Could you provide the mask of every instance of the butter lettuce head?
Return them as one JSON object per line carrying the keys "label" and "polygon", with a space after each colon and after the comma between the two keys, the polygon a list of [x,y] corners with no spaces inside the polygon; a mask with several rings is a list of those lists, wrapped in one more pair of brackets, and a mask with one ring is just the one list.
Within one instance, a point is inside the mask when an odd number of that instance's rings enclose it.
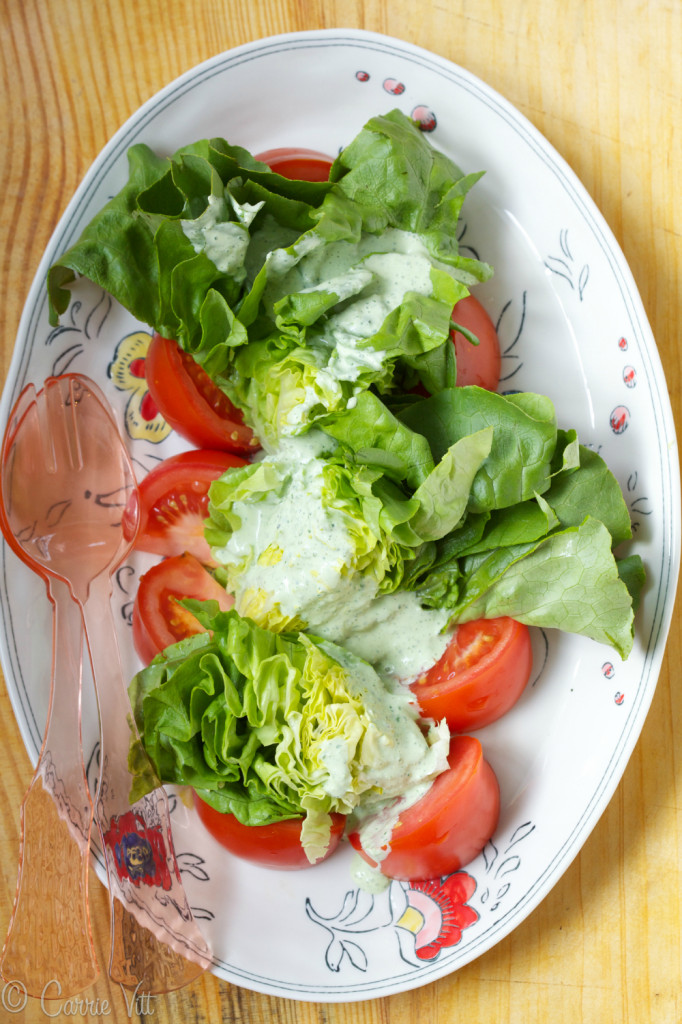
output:
{"label": "butter lettuce head", "polygon": [[80,238],[50,268],[47,281],[51,323],[66,311],[80,275],[102,286],[137,318],[191,353],[235,403],[261,439],[275,443],[278,437],[303,431],[324,415],[334,415],[367,388],[405,390],[420,380],[430,393],[453,381],[454,357],[447,335],[453,305],[493,272],[487,264],[458,252],[458,218],[464,198],[479,176],[466,174],[449,158],[435,150],[414,122],[397,110],[371,120],[335,162],[329,182],[288,181],[224,139],[199,140],[162,159],[141,143],[129,150],[129,180],[85,228]]}
{"label": "butter lettuce head", "polygon": [[400,588],[408,565],[421,558],[428,558],[434,540],[447,534],[464,516],[472,482],[490,450],[492,431],[485,429],[454,443],[420,486],[411,493],[389,477],[379,465],[359,464],[341,449],[325,458],[308,456],[293,443],[286,454],[273,454],[258,462],[226,473],[210,486],[209,517],[205,533],[227,589],[235,595],[237,611],[272,629],[314,627],[341,606],[371,600],[378,594],[392,593]]}
{"label": "butter lettuce head", "polygon": [[446,767],[448,732],[434,727],[427,736],[420,728],[413,705],[404,694],[389,693],[369,665],[332,646],[299,633],[273,634],[233,611],[222,613],[213,603],[186,602],[209,631],[171,647],[133,679],[129,692],[142,743],[162,782],[191,785],[214,809],[233,814],[243,823],[253,825],[303,817],[303,844],[311,863],[323,856],[328,846],[331,812],[350,813],[361,801],[382,802],[401,794],[411,781],[428,781]]}

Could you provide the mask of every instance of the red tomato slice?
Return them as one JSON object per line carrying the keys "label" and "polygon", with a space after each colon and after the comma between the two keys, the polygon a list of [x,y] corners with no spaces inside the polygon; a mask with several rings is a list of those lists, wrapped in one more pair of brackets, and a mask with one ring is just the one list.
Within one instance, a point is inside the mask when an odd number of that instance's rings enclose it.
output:
{"label": "red tomato slice", "polygon": [[528,682],[532,668],[532,652],[530,632],[527,626],[507,617],[481,619],[459,625],[441,659],[411,686],[424,716],[440,721],[445,718],[452,732],[475,730],[493,722],[507,712],[519,698]]}
{"label": "red tomato slice", "polygon": [[457,386],[476,385],[494,392],[498,387],[501,367],[501,355],[499,342],[494,324],[481,304],[474,296],[470,295],[459,301],[454,307],[452,315],[453,320],[473,333],[479,339],[479,345],[474,345],[462,334],[453,328],[450,333],[454,343],[457,363]]}
{"label": "red tomato slice", "polygon": [[[300,843],[301,819],[290,819],[266,825],[247,826],[242,824],[231,814],[218,812],[194,793],[194,801],[199,817],[213,837],[234,855],[265,867],[287,870],[295,870],[312,866]],[[337,847],[345,827],[345,815],[331,814],[332,826],[329,846],[325,855],[317,863],[327,859]]]}
{"label": "red tomato slice", "polygon": [[[378,866],[387,877],[403,880],[422,880],[440,877],[457,871],[479,854],[495,830],[499,816],[500,800],[498,782],[492,768],[484,758],[480,742],[472,736],[456,736],[451,739],[448,769],[437,778],[424,797],[402,813],[391,835],[389,852]],[[350,843],[372,867],[377,864],[362,848],[359,833],[349,835]]]}
{"label": "red tomato slice", "polygon": [[327,181],[333,160],[325,154],[314,150],[289,148],[277,148],[263,152],[254,158],[268,165],[271,170],[289,179],[311,181]]}
{"label": "red tomato slice", "polygon": [[[193,450],[170,457],[151,470],[139,485],[140,523],[136,544],[137,549],[165,556],[178,555],[188,551],[206,565],[215,565],[203,533],[204,522],[208,514],[208,491],[211,483],[228,469],[245,465],[245,460],[228,452],[207,450]],[[123,520],[124,529],[128,527],[127,519],[128,513],[124,513]]]}
{"label": "red tomato slice", "polygon": [[145,358],[145,375],[150,394],[161,415],[180,435],[198,447],[245,453],[253,451],[259,446],[251,430],[244,424],[242,415],[196,361],[173,341],[154,333]]}
{"label": "red tomato slice", "polygon": [[203,628],[195,617],[178,603],[178,599],[217,600],[222,610],[228,611],[234,600],[195,557],[187,553],[165,559],[145,573],[140,579],[132,616],[133,640],[138,656],[146,664],[168,646],[197,633],[202,632]]}

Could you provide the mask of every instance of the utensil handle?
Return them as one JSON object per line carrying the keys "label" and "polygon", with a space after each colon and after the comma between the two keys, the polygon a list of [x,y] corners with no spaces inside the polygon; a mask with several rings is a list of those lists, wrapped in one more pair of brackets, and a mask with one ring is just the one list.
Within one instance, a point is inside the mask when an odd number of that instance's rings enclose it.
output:
{"label": "utensil handle", "polygon": [[[136,743],[140,756],[144,756],[122,674],[119,651],[111,609],[111,582],[101,577],[92,582],[88,598],[81,607],[100,713],[100,762],[95,811],[106,861],[112,910],[112,940],[111,977],[133,988],[142,982],[144,992],[165,992],[181,986],[206,969],[212,961],[210,951],[193,917],[180,876],[173,845],[167,796],[158,779],[156,788],[131,804],[132,776],[127,765],[131,742]],[[150,776],[155,775],[149,762]]]}
{"label": "utensil handle", "polygon": [[38,764],[22,804],[18,882],[14,906],[0,966],[4,979],[21,982],[28,995],[66,999],[79,993],[95,981],[99,971],[91,934],[88,900],[89,845],[92,808],[82,756],[80,724],[82,625],[79,609],[72,600],[65,585],[55,580],[47,588],[53,604],[53,633],[52,674],[47,724]]}

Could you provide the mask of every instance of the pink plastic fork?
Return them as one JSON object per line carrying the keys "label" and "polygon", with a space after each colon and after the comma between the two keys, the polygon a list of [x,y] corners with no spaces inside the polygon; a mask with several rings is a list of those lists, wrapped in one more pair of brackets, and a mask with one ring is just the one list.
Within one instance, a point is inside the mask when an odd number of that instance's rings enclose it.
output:
{"label": "pink plastic fork", "polygon": [[[14,906],[0,964],[5,981],[21,982],[28,995],[71,997],[91,985],[98,977],[98,966],[91,933],[88,898],[89,846],[93,810],[83,763],[80,728],[81,653],[83,635],[81,617],[64,583],[46,578],[47,590],[53,609],[52,675],[46,731],[35,772],[22,804],[18,882]],[[8,531],[0,508],[0,524],[14,549],[14,538]]]}

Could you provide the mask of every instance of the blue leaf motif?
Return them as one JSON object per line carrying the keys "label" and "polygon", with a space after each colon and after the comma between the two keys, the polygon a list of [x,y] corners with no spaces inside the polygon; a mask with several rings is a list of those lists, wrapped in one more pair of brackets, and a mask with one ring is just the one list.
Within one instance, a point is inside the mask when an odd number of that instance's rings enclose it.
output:
{"label": "blue leaf motif", "polygon": [[199,907],[191,907],[192,914],[196,920],[200,920],[211,921],[215,919],[215,915],[214,912],[208,909]]}
{"label": "blue leaf motif", "polygon": [[535,829],[536,826],[530,822],[526,822],[515,829],[505,852],[507,852],[517,843],[528,837]]}
{"label": "blue leaf motif", "polygon": [[336,973],[339,972],[342,959],[344,955],[344,947],[342,941],[336,936],[332,934],[332,938],[327,948],[325,956],[325,961],[329,969]]}
{"label": "blue leaf motif", "polygon": [[484,859],[486,872],[490,871],[498,856],[498,851],[491,839],[485,846],[482,852]]}
{"label": "blue leaf motif", "polygon": [[190,853],[181,853],[176,855],[178,866],[181,873],[186,873],[192,877],[199,881],[209,881],[210,877],[204,867],[204,860],[196,854]]}
{"label": "blue leaf motif", "polygon": [[568,241],[568,229],[561,229],[559,236],[559,248],[562,255],[550,255],[545,260],[545,265],[551,272],[567,281],[571,288],[578,293],[579,301],[583,301],[584,294],[589,280],[590,272],[589,264],[584,263],[578,272],[575,266],[575,262]]}
{"label": "blue leaf motif", "polygon": [[363,949],[354,942],[344,939],[342,945],[344,950],[354,967],[362,971],[366,971],[368,966],[368,959]]}
{"label": "blue leaf motif", "polygon": [[497,878],[502,877],[516,870],[520,867],[521,861],[519,855],[513,855],[504,859],[498,867],[495,876]]}

